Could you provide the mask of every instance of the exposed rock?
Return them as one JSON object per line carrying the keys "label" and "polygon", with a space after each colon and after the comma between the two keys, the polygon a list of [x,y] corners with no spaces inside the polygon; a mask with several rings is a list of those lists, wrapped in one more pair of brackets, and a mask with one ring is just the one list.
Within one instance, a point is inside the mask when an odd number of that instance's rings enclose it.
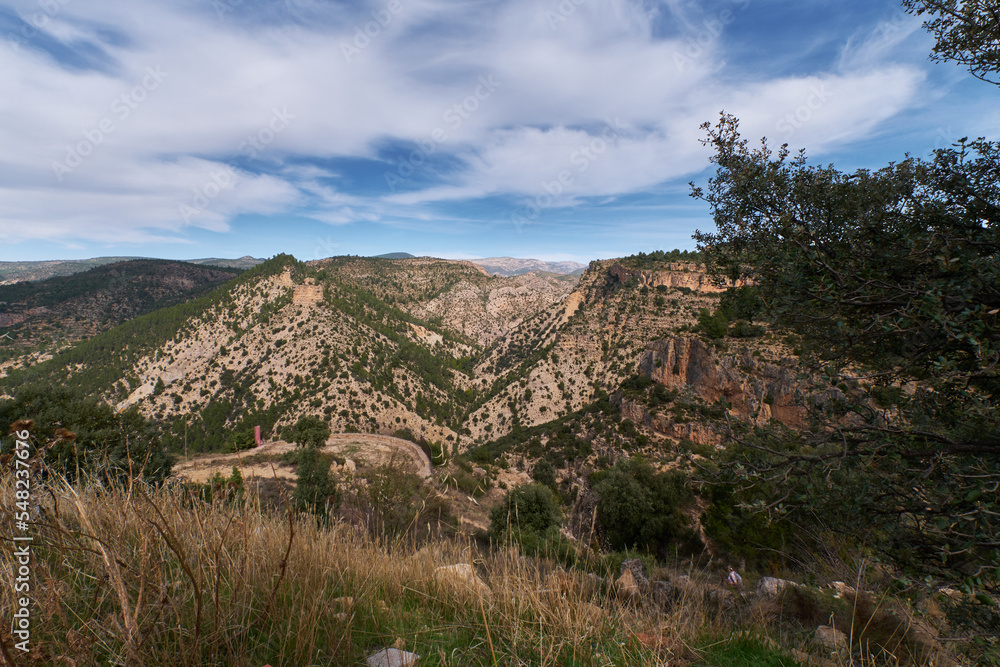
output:
{"label": "exposed rock", "polygon": [[712,605],[719,609],[726,611],[730,611],[736,607],[737,597],[733,591],[724,589],[712,588],[706,592],[706,600]]}
{"label": "exposed rock", "polygon": [[814,636],[814,640],[818,643],[832,649],[839,649],[848,647],[848,639],[845,633],[830,626],[821,625],[817,627]]}
{"label": "exposed rock", "polygon": [[756,591],[759,596],[767,598],[774,598],[783,590],[787,587],[798,585],[793,582],[772,577],[762,577],[757,584]]}
{"label": "exposed rock", "polygon": [[394,648],[386,648],[380,650],[366,659],[366,662],[369,667],[415,667],[418,663],[420,655]]}
{"label": "exposed rock", "polygon": [[840,598],[849,595],[856,595],[856,590],[852,587],[843,582],[835,581],[830,584],[830,587],[836,591],[835,597]]}
{"label": "exposed rock", "polygon": [[620,568],[623,575],[626,569],[631,571],[636,583],[642,588],[647,588],[650,584],[645,572],[645,567],[641,559],[624,559]]}
{"label": "exposed rock", "polygon": [[434,579],[442,586],[460,594],[471,594],[491,599],[492,592],[486,583],[480,578],[471,564],[462,563],[439,567],[434,570]]}
{"label": "exposed rock", "polygon": [[[783,365],[759,360],[748,351],[739,355],[717,356],[712,348],[698,337],[677,336],[650,343],[640,359],[640,373],[669,388],[691,387],[697,395],[709,403],[722,399],[731,404],[731,411],[745,417],[758,424],[767,424],[772,418],[792,427],[805,426],[806,409],[800,404],[808,389],[798,377],[793,364]],[[834,394],[839,394],[839,389],[833,388]],[[827,397],[815,397],[821,401]]]}
{"label": "exposed rock", "polygon": [[616,582],[616,586],[619,592],[624,595],[634,597],[638,597],[641,593],[639,586],[631,570],[629,569],[624,569],[624,571],[620,577]]}

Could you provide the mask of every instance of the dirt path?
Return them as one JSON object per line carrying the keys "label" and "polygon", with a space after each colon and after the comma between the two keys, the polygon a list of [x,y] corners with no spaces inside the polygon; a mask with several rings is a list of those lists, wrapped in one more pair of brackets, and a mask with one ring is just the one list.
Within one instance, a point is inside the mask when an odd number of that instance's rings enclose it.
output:
{"label": "dirt path", "polygon": [[[230,454],[204,454],[179,463],[173,467],[173,475],[186,480],[203,483],[208,481],[216,472],[228,476],[234,466],[239,468],[244,477],[295,479],[294,466],[281,464],[277,459],[283,454],[296,448],[296,444],[283,441],[266,442],[261,447]],[[430,478],[432,469],[431,462],[421,448],[410,441],[384,435],[343,433],[330,436],[323,448],[324,452],[334,454],[344,458],[373,465],[402,464],[405,469],[425,479]]]}

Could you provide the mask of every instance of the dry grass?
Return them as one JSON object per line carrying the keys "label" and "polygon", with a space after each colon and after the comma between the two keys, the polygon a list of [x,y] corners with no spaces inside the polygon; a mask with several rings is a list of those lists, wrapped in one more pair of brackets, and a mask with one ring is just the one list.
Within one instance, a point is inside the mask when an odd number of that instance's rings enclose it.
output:
{"label": "dry grass", "polygon": [[[384,543],[342,522],[324,526],[308,515],[267,513],[256,502],[204,504],[183,488],[75,488],[59,483],[33,491],[42,508],[33,528],[32,652],[26,661],[33,664],[217,665],[309,664],[363,664],[363,658],[382,646],[399,645],[425,656],[421,664],[464,665],[663,664],[655,652],[632,640],[632,631],[653,628],[662,620],[646,609],[612,598],[602,586],[584,585],[583,577],[552,573],[508,549],[483,558],[472,544],[442,540],[420,548],[402,543]],[[434,568],[455,563],[472,563],[493,592],[486,595],[436,581]],[[13,608],[13,549],[5,547],[0,558],[0,604]],[[3,534],[13,534],[13,515],[7,510],[0,519]],[[13,496],[10,482],[2,482],[0,493]]]}
{"label": "dry grass", "polygon": [[[76,488],[59,481],[32,491],[41,508],[33,526],[32,651],[17,664],[220,665],[359,665],[380,647],[396,646],[422,655],[420,665],[605,665],[635,666],[745,663],[700,661],[706,654],[695,648],[750,635],[759,646],[773,646],[767,614],[755,614],[698,584],[673,588],[667,601],[648,594],[636,600],[618,595],[610,584],[584,572],[565,572],[549,560],[524,558],[513,548],[484,551],[459,539],[437,539],[423,545],[373,538],[368,531],[341,522],[323,526],[310,515],[267,512],[254,500],[206,504],[183,487]],[[13,609],[14,560],[8,539],[0,555],[0,606]],[[452,583],[435,576],[435,568],[453,564],[470,564],[488,587]],[[15,535],[11,508],[0,511],[0,535]],[[0,481],[1,497],[13,498],[12,482]],[[5,627],[0,635],[8,650],[13,644]]]}

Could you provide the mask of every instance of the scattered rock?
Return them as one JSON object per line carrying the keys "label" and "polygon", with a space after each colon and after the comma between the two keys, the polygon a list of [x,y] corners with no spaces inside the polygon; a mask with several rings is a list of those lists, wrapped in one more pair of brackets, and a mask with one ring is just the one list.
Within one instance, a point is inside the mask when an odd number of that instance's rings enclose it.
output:
{"label": "scattered rock", "polygon": [[833,581],[830,585],[836,592],[835,597],[840,598],[847,595],[856,595],[856,589],[840,581]]}
{"label": "scattered rock", "polygon": [[640,559],[625,559],[622,563],[621,570],[624,575],[626,569],[631,571],[636,583],[642,588],[648,587],[649,583],[648,577],[646,576],[644,564]]}
{"label": "scattered rock", "polygon": [[396,648],[386,648],[380,650],[367,658],[366,662],[369,667],[415,667],[418,663],[419,655],[401,650]]}
{"label": "scattered rock", "polygon": [[771,577],[762,577],[757,584],[756,591],[759,596],[766,598],[774,598],[784,589],[789,586],[795,586],[796,584],[790,581]]}
{"label": "scattered rock", "polygon": [[735,609],[737,601],[736,594],[731,590],[711,588],[707,593],[706,598],[708,602],[720,609],[727,611]]}
{"label": "scattered rock", "polygon": [[793,658],[804,665],[809,665],[815,667],[842,667],[838,663],[821,657],[813,656],[798,649],[791,649],[790,653]]}
{"label": "scattered rock", "polygon": [[616,582],[616,587],[621,594],[634,597],[638,597],[641,593],[639,586],[633,574],[632,570],[628,569],[624,569],[624,571],[620,577]]}
{"label": "scattered rock", "polygon": [[470,593],[491,599],[492,593],[489,587],[478,575],[470,564],[461,563],[452,565],[439,567],[434,570],[434,577],[438,584],[459,593]]}
{"label": "scattered rock", "polygon": [[352,473],[356,472],[356,466],[355,462],[351,459],[346,459],[343,467],[344,471]]}
{"label": "scattered rock", "polygon": [[845,633],[830,626],[821,625],[815,630],[814,640],[818,643],[832,649],[839,649],[848,647],[848,639]]}

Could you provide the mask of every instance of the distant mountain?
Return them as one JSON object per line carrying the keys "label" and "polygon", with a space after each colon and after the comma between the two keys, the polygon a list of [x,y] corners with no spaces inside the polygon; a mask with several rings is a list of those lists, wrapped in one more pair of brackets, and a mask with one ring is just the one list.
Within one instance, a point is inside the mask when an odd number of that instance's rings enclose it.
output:
{"label": "distant mountain", "polygon": [[393,252],[395,253],[390,253],[374,256],[374,258],[379,259],[411,259],[416,257],[410,253],[402,252]]}
{"label": "distant mountain", "polygon": [[548,262],[535,259],[523,259],[507,257],[492,257],[494,258],[474,259],[468,261],[484,268],[489,273],[509,277],[537,271],[559,274],[582,274],[588,265],[570,261]]}
{"label": "distant mountain", "polygon": [[188,263],[200,265],[242,269],[250,269],[262,263],[267,260],[261,258],[257,258],[247,255],[236,259],[210,258],[182,260]]}
{"label": "distant mountain", "polygon": [[[127,256],[117,257],[113,256],[78,260],[17,261],[0,262],[0,285],[8,285],[24,281],[39,281],[53,277],[74,275],[101,266],[125,261],[148,258]],[[263,259],[246,256],[236,259],[210,258],[187,260],[182,260],[192,264],[215,266],[228,268],[249,269],[263,262]]]}
{"label": "distant mountain", "polygon": [[124,256],[122,257],[103,257],[81,260],[18,261],[0,262],[0,285],[5,285],[23,281],[38,281],[57,276],[66,276],[85,271],[96,267],[118,262],[141,258]]}
{"label": "distant mountain", "polygon": [[40,345],[58,346],[87,338],[147,312],[188,301],[239,275],[242,271],[237,268],[203,265],[168,260],[136,259],[97,266],[71,276],[56,276],[45,279],[0,286],[0,327],[9,338],[4,348],[8,352],[12,343],[17,349]]}

